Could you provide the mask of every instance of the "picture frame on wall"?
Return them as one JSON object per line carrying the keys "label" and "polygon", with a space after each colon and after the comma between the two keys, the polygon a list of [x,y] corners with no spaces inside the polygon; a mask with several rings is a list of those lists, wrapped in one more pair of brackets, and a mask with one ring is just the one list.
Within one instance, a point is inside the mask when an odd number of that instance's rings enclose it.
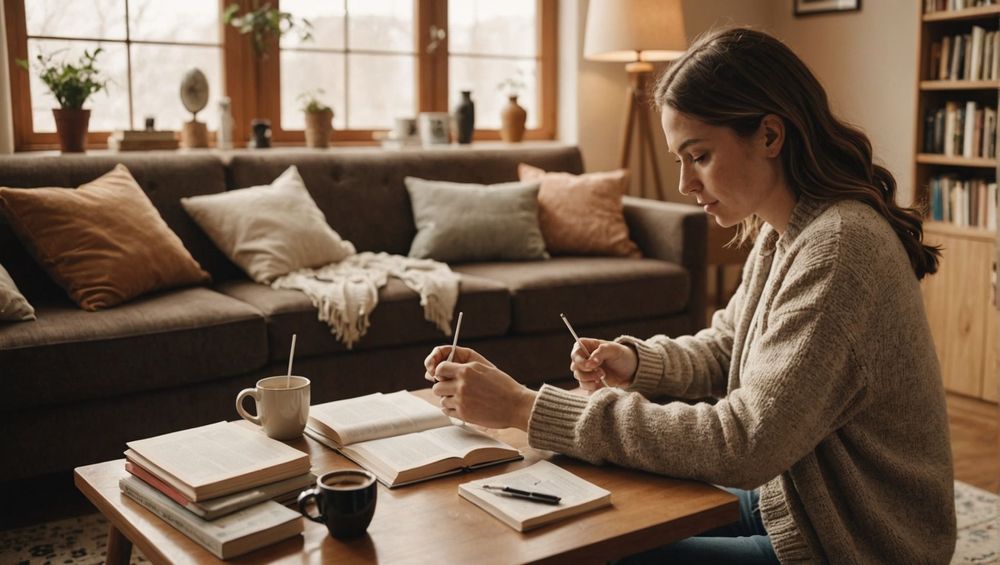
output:
{"label": "picture frame on wall", "polygon": [[843,12],[860,11],[861,5],[861,0],[793,0],[794,6],[794,15],[797,17],[836,12]]}

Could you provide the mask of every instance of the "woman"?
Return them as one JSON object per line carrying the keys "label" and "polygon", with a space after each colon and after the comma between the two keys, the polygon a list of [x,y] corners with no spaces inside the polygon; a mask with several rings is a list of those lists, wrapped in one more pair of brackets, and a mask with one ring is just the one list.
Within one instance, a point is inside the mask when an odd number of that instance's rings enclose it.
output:
{"label": "woman", "polygon": [[[864,134],[833,117],[823,87],[798,57],[773,37],[747,29],[725,29],[702,36],[659,80],[655,93],[669,150],[681,163],[680,192],[693,195],[720,226],[740,225],[738,238],[755,241],[739,288],[725,309],[714,314],[711,327],[691,336],[642,340],[624,335],[611,342],[584,338],[589,357],[577,345],[571,353],[571,369],[589,398],[544,385],[537,393],[522,386],[471,349],[457,349],[453,364],[444,362],[450,347],[436,347],[425,363],[444,413],[495,428],[511,426],[526,430],[532,447],[558,451],[596,463],[606,462],[738,488],[743,518],[731,528],[686,540],[642,556],[657,560],[765,562],[948,563],[955,543],[952,464],[942,383],[917,280],[936,271],[939,251],[923,244],[920,216],[895,204],[896,181],[885,168],[873,164],[871,146]],[[718,401],[653,403],[646,399],[657,395],[693,400],[715,397]]]}

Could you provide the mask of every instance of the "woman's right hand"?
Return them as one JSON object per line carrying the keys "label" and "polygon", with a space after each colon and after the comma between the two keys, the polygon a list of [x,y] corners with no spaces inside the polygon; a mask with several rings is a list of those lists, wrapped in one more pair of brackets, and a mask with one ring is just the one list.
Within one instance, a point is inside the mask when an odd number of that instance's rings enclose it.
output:
{"label": "woman's right hand", "polygon": [[583,337],[580,340],[590,353],[589,357],[577,342],[571,352],[571,360],[570,369],[582,388],[588,392],[592,392],[603,387],[605,382],[608,386],[620,387],[631,384],[638,365],[638,357],[636,351],[630,346],[616,342]]}

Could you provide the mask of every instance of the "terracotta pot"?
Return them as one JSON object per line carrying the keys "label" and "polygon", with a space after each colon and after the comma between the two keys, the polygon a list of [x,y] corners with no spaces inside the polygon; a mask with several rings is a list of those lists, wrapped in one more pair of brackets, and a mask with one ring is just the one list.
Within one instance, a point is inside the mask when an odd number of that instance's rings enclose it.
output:
{"label": "terracotta pot", "polygon": [[517,103],[517,95],[508,96],[508,102],[503,108],[501,112],[501,139],[506,142],[514,143],[519,142],[523,139],[527,114],[525,109]]}
{"label": "terracotta pot", "polygon": [[328,147],[332,128],[333,111],[329,108],[319,112],[305,112],[305,138],[307,147],[322,148]]}
{"label": "terracotta pot", "polygon": [[91,111],[84,109],[52,109],[62,153],[80,153],[85,151],[85,145]]}

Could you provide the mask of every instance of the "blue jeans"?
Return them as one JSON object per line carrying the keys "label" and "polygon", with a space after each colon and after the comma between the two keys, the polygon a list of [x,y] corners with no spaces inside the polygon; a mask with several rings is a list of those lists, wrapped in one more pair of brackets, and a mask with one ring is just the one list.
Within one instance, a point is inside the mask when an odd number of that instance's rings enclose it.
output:
{"label": "blue jeans", "polygon": [[738,522],[702,533],[697,536],[681,540],[672,544],[628,557],[618,562],[624,564],[661,563],[701,563],[724,564],[728,563],[751,564],[775,564],[779,562],[763,524],[759,508],[759,492],[728,488],[727,490],[738,497],[740,518]]}

